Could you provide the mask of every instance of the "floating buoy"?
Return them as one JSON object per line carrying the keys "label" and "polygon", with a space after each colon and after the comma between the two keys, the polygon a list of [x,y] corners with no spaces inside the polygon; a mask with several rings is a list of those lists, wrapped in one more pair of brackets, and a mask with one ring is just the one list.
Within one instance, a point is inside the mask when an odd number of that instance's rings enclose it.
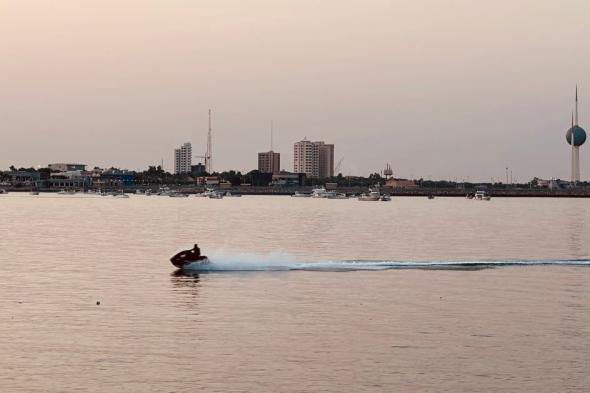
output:
{"label": "floating buoy", "polygon": [[96,305],[100,305],[100,301],[98,301],[97,300]]}

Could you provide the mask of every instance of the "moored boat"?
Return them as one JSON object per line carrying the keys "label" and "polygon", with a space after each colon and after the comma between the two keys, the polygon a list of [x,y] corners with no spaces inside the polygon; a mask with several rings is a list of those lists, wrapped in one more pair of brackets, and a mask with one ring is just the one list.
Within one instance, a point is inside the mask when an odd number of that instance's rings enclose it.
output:
{"label": "moored boat", "polygon": [[381,197],[381,195],[379,191],[371,191],[368,193],[363,194],[357,199],[360,201],[379,201]]}
{"label": "moored boat", "polygon": [[491,196],[490,195],[487,191],[483,190],[478,190],[474,195],[473,199],[478,200],[483,200],[487,201],[491,200]]}

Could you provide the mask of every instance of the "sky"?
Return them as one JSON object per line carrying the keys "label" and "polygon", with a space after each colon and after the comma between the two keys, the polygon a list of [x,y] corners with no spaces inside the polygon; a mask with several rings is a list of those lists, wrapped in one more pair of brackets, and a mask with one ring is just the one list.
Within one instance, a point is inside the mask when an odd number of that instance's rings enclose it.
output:
{"label": "sky", "polygon": [[[257,152],[270,150],[270,123],[274,122],[274,150],[281,153],[281,168],[293,170],[293,143],[304,138],[335,144],[335,158],[343,175],[369,175],[390,163],[397,177],[483,181],[504,180],[507,166],[517,181],[529,181],[533,176],[569,178],[570,151],[564,137],[571,121],[575,84],[580,86],[580,125],[590,127],[590,22],[589,0],[418,0],[396,1],[374,0],[99,0],[0,0],[0,168],[45,165],[51,162],[79,162],[94,166],[112,166],[137,170],[164,162],[165,169],[173,171],[173,149],[190,141],[196,155],[206,152],[207,110],[213,110],[213,168],[218,171],[232,169],[248,171],[257,167]],[[590,179],[590,146],[581,146],[581,178]]]}

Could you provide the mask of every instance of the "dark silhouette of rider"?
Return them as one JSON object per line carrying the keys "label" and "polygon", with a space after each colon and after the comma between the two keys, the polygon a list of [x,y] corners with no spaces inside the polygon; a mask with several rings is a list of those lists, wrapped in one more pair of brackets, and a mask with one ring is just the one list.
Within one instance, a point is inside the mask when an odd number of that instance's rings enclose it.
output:
{"label": "dark silhouette of rider", "polygon": [[197,244],[194,244],[194,248],[191,250],[190,251],[191,257],[195,257],[197,258],[201,256],[200,249]]}

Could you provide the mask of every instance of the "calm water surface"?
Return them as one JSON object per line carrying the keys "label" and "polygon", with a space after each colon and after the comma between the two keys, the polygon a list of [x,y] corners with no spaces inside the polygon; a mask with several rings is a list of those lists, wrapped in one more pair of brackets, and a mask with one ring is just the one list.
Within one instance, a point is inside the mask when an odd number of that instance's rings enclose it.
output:
{"label": "calm water surface", "polygon": [[[220,200],[133,196],[129,199],[48,195],[34,196],[11,194],[0,196],[0,354],[0,392],[392,392],[558,392],[587,392],[590,388],[590,268],[590,224],[590,201],[569,199],[494,199],[487,203],[458,198],[397,198],[388,203],[250,196]],[[219,271],[196,275],[176,275],[167,258],[197,241]],[[418,264],[518,260],[549,265],[453,269],[383,268]],[[580,266],[550,264],[572,260]]]}

